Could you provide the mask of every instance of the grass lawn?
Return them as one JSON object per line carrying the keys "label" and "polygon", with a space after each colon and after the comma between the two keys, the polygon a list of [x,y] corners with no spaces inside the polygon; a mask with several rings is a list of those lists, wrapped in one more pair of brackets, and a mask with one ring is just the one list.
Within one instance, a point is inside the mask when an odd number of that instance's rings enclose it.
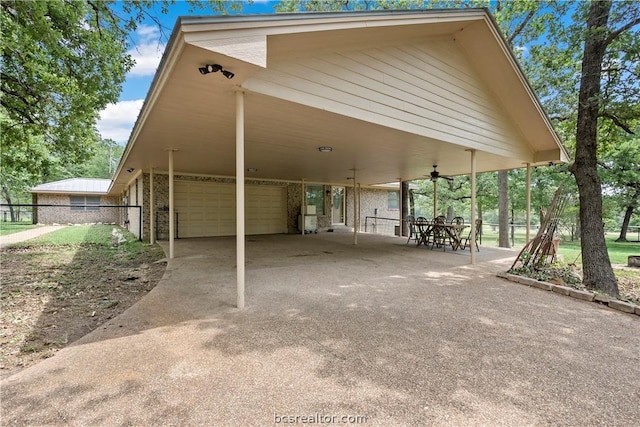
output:
{"label": "grass lawn", "polygon": [[[112,258],[116,254],[121,257],[133,258],[140,253],[146,251],[146,245],[142,242],[138,241],[134,236],[127,231],[118,227],[111,225],[74,225],[65,227],[61,229],[18,244],[13,245],[13,247],[56,246],[75,246],[79,247],[89,245],[101,247],[105,249],[104,254]],[[114,228],[120,231],[125,236],[126,241],[118,245],[118,251],[115,251],[110,247],[115,245],[116,238],[111,234]]]}
{"label": "grass lawn", "polygon": [[[3,281],[0,291],[0,378],[49,356],[125,310],[136,302],[157,284],[165,270],[165,264],[156,262],[165,257],[159,245],[150,245],[139,241],[127,231],[119,227],[110,225],[94,225],[90,226],[69,226],[42,236],[3,249],[0,271]],[[112,234],[115,228],[126,240],[119,244]]]}
{"label": "grass lawn", "polygon": [[[605,237],[610,259],[612,264],[622,264],[627,265],[629,255],[640,255],[640,243],[634,242],[628,242],[624,243],[615,241],[618,236],[616,233],[608,233]],[[581,264],[581,249],[579,241],[569,242],[571,241],[561,241],[559,247],[559,253],[562,259],[566,263],[570,263]],[[482,245],[493,246],[498,246],[498,237],[497,233],[483,233]],[[514,248],[521,249],[525,243],[525,235],[521,233],[515,233],[515,243]],[[532,233],[531,235],[532,239],[536,235]]]}
{"label": "grass lawn", "polygon": [[[609,255],[612,264],[622,264],[627,265],[629,255],[640,255],[640,243],[633,242],[614,242],[619,235],[610,233],[606,237],[606,242]],[[574,242],[561,242],[559,249],[559,253],[562,255],[565,262],[572,263],[576,260],[579,265],[581,261],[580,256],[581,252],[580,241]]]}
{"label": "grass lawn", "polygon": [[[618,280],[618,285],[620,292],[620,298],[638,304],[640,303],[640,269],[627,268],[628,256],[633,255],[640,255],[640,243],[636,242],[615,242],[618,236],[617,233],[610,232],[606,235],[605,239],[610,259],[615,274]],[[582,274],[581,251],[580,241],[561,241],[559,245],[559,255],[560,265],[575,265],[579,276]],[[497,233],[484,233],[482,241],[482,245],[491,246],[498,246],[498,238]],[[515,249],[521,249],[525,243],[525,237],[524,233],[515,233]]]}
{"label": "grass lawn", "polygon": [[35,224],[31,224],[31,222],[0,222],[0,235],[6,235],[15,233],[39,227]]}

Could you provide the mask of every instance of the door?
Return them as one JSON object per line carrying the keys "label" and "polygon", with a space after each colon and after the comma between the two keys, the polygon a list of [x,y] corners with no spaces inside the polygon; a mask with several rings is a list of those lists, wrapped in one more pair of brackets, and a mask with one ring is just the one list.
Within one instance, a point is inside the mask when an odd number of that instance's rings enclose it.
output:
{"label": "door", "polygon": [[345,187],[332,187],[331,208],[331,218],[332,224],[337,225],[345,225]]}
{"label": "door", "polygon": [[[226,183],[187,181],[175,180],[175,203],[178,214],[179,232],[180,237],[193,237],[226,236],[235,235],[236,228],[235,213],[235,185]],[[269,234],[286,233],[287,229],[286,192],[283,187],[262,185],[245,185],[245,234]]]}

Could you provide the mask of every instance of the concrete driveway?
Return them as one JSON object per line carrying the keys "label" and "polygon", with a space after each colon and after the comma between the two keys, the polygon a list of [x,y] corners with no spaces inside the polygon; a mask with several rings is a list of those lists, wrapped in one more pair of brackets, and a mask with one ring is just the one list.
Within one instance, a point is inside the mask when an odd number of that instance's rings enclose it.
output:
{"label": "concrete driveway", "polygon": [[351,234],[325,233],[316,235],[264,236],[247,238],[247,310],[235,310],[234,238],[178,240],[176,246],[177,258],[169,263],[164,279],[144,299],[117,318],[43,362],[2,381],[2,425],[210,425],[221,426],[335,424],[384,426],[415,425],[640,425],[640,318],[594,304],[497,279],[494,274],[509,267],[515,255],[514,251],[482,248],[476,266],[468,266],[468,251],[443,253],[405,244],[401,238],[360,235],[358,246],[353,246]]}

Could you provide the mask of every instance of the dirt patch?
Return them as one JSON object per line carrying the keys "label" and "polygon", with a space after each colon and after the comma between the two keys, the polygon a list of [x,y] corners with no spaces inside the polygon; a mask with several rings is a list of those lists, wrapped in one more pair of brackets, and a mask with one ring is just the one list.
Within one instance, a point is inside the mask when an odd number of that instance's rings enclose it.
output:
{"label": "dirt patch", "polygon": [[120,248],[113,248],[102,245],[84,243],[76,245],[39,246],[3,250],[0,271],[2,286],[0,290],[0,377],[8,376],[45,358],[51,357],[55,352],[92,331],[108,320],[118,315],[134,304],[156,286],[165,271],[166,263],[162,261],[164,255],[160,246],[146,246],[144,250],[133,252]]}

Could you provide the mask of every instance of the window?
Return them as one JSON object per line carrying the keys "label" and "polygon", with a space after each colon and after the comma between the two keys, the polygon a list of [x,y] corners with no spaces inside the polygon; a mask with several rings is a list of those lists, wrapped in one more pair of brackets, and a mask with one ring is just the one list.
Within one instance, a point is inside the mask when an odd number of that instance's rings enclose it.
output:
{"label": "window", "polygon": [[395,191],[388,191],[388,209],[391,210],[398,210],[399,208],[399,192]]}
{"label": "window", "polygon": [[312,205],[316,207],[316,215],[324,215],[324,187],[321,185],[306,185],[306,205]]}
{"label": "window", "polygon": [[70,196],[71,211],[96,211],[100,210],[100,196]]}

